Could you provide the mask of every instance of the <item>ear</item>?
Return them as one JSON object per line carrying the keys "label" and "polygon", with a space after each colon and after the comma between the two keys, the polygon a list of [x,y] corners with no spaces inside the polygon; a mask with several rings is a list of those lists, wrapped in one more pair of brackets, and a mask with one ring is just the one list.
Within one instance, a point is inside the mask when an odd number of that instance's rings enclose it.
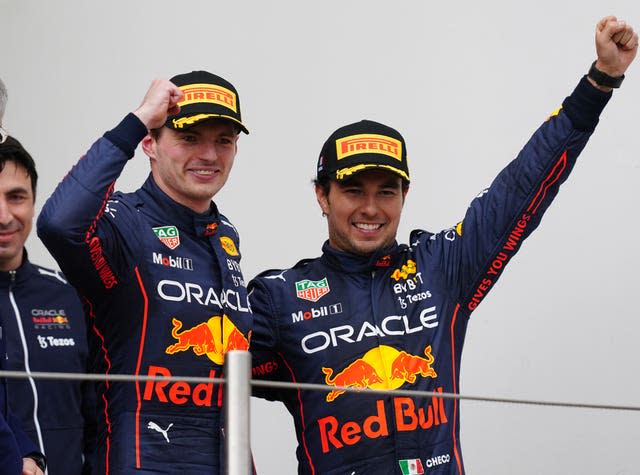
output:
{"label": "ear", "polygon": [[328,199],[328,195],[324,191],[323,187],[316,185],[315,188],[316,195],[318,203],[324,215],[328,215],[330,210]]}
{"label": "ear", "polygon": [[155,158],[155,151],[153,146],[155,143],[155,139],[149,132],[143,139],[141,142],[141,146],[145,154],[151,159]]}
{"label": "ear", "polygon": [[402,193],[402,198],[403,206],[405,201],[409,190],[409,185],[405,185],[407,186],[403,186]]}

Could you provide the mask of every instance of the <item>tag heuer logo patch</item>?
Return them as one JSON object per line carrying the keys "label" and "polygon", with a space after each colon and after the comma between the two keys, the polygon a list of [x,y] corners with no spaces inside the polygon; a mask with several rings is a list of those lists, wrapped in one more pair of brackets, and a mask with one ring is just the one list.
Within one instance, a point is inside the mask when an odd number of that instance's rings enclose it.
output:
{"label": "tag heuer logo patch", "polygon": [[174,249],[179,246],[180,242],[179,234],[178,229],[174,226],[163,226],[153,228],[154,232],[160,241],[164,244],[170,249]]}
{"label": "tag heuer logo patch", "polygon": [[296,282],[295,285],[298,298],[304,299],[309,301],[316,302],[322,297],[330,292],[330,288],[326,277],[324,279],[317,281],[305,280]]}

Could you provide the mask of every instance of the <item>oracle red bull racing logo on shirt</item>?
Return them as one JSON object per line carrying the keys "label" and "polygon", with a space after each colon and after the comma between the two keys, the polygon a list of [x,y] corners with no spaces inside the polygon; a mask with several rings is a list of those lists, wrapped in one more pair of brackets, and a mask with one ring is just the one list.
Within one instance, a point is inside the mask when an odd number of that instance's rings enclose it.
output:
{"label": "oracle red bull racing logo on shirt", "polygon": [[31,316],[35,329],[71,329],[68,316],[67,317],[64,309],[31,309]]}
{"label": "oracle red bull racing logo on shirt", "polygon": [[[323,367],[322,370],[325,375],[325,383],[330,386],[349,387],[361,389],[369,388],[374,389],[397,389],[405,383],[414,384],[418,376],[436,378],[438,373],[432,368],[435,360],[430,344],[424,348],[424,356],[411,354],[386,345],[380,345],[370,350],[361,357],[357,359],[335,375],[332,368]],[[346,392],[342,389],[333,389],[326,396],[326,402],[332,402],[339,396]]]}
{"label": "oracle red bull racing logo on shirt", "polygon": [[213,362],[220,365],[224,364],[224,357],[227,352],[234,350],[248,350],[251,331],[245,336],[226,315],[221,316],[215,316],[190,328],[183,329],[183,321],[173,317],[171,335],[177,341],[166,348],[165,352],[170,355],[180,352],[191,350],[197,356],[205,355]]}
{"label": "oracle red bull racing logo on shirt", "polygon": [[317,302],[322,297],[330,292],[330,288],[326,277],[318,281],[314,281],[306,279],[301,281],[295,282],[296,291],[297,297],[308,301]]}
{"label": "oracle red bull racing logo on shirt", "polygon": [[152,228],[157,238],[170,249],[176,249],[180,244],[179,232],[176,226],[163,226]]}

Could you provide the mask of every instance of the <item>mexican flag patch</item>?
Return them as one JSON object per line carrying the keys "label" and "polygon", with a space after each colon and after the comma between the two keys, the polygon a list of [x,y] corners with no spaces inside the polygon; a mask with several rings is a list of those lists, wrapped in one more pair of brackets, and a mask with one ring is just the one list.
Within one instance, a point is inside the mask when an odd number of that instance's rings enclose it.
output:
{"label": "mexican flag patch", "polygon": [[417,475],[424,474],[424,469],[422,463],[420,459],[404,459],[399,461],[400,466],[403,475]]}

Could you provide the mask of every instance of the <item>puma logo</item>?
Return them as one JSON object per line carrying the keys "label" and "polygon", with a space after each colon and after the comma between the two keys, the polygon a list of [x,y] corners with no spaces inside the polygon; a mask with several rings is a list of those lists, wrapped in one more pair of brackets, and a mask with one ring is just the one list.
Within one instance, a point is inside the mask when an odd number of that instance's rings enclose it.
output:
{"label": "puma logo", "polygon": [[279,274],[271,276],[265,276],[265,279],[280,279],[285,282],[286,282],[286,280],[283,274],[287,271],[285,270]]}
{"label": "puma logo", "polygon": [[159,425],[152,421],[149,421],[147,427],[148,429],[152,429],[162,434],[169,444],[170,440],[168,436],[168,432],[169,430],[173,425],[173,423],[170,423],[167,428],[163,430]]}

